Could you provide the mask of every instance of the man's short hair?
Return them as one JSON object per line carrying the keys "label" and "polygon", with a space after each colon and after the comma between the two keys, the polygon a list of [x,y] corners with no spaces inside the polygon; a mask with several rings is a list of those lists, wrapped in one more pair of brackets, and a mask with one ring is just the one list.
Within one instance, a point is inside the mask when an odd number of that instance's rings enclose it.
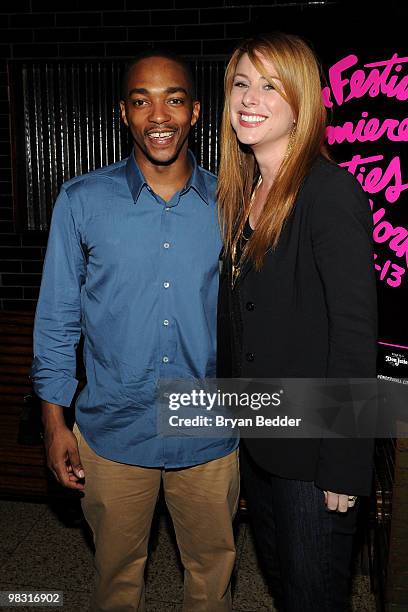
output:
{"label": "man's short hair", "polygon": [[122,75],[121,84],[121,99],[126,100],[128,92],[128,80],[131,69],[142,60],[152,58],[164,58],[172,61],[178,64],[184,71],[186,75],[189,87],[189,93],[194,100],[196,96],[195,81],[191,67],[188,61],[176,54],[163,48],[157,48],[141,52],[128,62],[125,67]]}

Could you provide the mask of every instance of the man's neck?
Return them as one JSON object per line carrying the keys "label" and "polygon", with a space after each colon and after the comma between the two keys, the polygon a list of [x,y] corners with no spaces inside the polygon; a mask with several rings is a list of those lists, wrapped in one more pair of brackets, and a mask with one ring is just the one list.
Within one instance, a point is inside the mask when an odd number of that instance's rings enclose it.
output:
{"label": "man's neck", "polygon": [[135,150],[135,159],[146,181],[156,194],[166,201],[170,200],[176,192],[180,191],[186,184],[191,176],[192,166],[188,156],[187,148],[186,151],[181,151],[178,157],[172,164],[166,165],[155,164],[137,150]]}

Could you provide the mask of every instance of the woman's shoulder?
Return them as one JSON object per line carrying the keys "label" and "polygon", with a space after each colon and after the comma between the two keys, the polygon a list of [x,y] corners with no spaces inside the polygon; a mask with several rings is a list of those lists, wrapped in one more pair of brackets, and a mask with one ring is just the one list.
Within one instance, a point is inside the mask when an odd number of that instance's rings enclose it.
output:
{"label": "woman's shoulder", "polygon": [[307,176],[307,182],[312,185],[318,184],[322,187],[329,187],[333,185],[338,185],[353,186],[361,189],[361,186],[355,178],[347,169],[340,166],[334,161],[323,156],[324,155],[319,155],[314,161]]}
{"label": "woman's shoulder", "polygon": [[320,155],[314,162],[304,183],[304,194],[309,201],[313,202],[314,207],[321,208],[322,205],[326,210],[333,207],[338,208],[355,208],[365,211],[369,211],[369,202],[367,197],[360,184],[352,174],[346,169],[338,165],[334,162]]}

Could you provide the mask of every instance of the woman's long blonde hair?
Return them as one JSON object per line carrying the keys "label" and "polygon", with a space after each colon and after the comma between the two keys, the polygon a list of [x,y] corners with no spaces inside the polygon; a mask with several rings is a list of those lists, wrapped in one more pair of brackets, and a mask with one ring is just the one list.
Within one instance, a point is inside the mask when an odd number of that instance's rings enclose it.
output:
{"label": "woman's long blonde hair", "polygon": [[236,235],[247,213],[251,195],[259,177],[259,169],[250,147],[241,146],[231,125],[229,107],[230,95],[237,64],[245,53],[258,71],[271,83],[271,79],[262,63],[262,58],[273,63],[278,77],[282,83],[283,91],[279,90],[275,80],[274,86],[291,107],[296,123],[296,129],[291,137],[291,151],[281,164],[265,202],[263,209],[243,257],[253,261],[257,270],[261,268],[264,256],[268,249],[276,246],[284,225],[290,214],[303,180],[319,152],[328,157],[323,144],[326,124],[326,112],[322,98],[319,66],[314,54],[307,44],[297,36],[280,33],[271,33],[246,40],[235,50],[227,66],[224,83],[225,89],[225,100],[221,130],[221,144],[217,194],[218,198],[220,221],[226,253],[231,253]]}

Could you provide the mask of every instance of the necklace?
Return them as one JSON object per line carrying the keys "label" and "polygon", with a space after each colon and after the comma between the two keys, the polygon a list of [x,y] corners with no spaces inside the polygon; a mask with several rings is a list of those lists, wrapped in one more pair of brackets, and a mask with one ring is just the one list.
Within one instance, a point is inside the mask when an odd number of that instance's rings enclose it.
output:
{"label": "necklace", "polygon": [[[244,236],[244,229],[249,218],[255,198],[256,193],[262,182],[262,178],[260,175],[258,181],[252,193],[246,214],[244,215],[231,248],[232,271],[231,282],[231,288],[234,289],[237,280],[241,272],[241,265],[243,258],[243,256],[248,244],[249,238]],[[242,238],[245,240],[244,248],[240,248],[240,254],[237,260],[237,248],[239,243],[241,246]]]}

